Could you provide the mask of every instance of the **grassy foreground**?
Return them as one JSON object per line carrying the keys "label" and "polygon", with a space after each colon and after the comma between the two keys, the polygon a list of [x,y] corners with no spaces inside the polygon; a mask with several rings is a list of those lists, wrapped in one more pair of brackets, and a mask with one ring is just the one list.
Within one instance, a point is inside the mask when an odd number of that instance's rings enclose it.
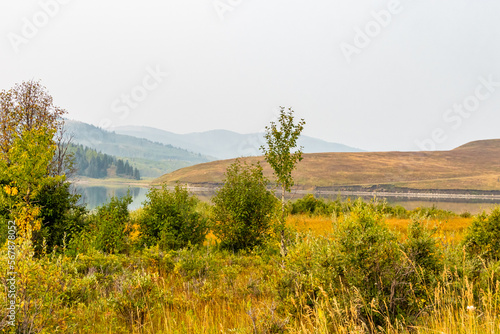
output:
{"label": "grassy foreground", "polygon": [[[422,215],[417,224],[403,215],[387,215],[379,220],[374,212],[361,211],[350,215],[298,214],[289,216],[289,253],[285,260],[280,255],[278,242],[271,240],[263,247],[239,253],[218,249],[213,238],[208,238],[202,247],[168,251],[153,247],[118,255],[112,255],[90,250],[76,255],[64,250],[36,258],[30,246],[25,243],[18,248],[17,263],[18,279],[16,283],[19,304],[16,330],[6,325],[6,318],[0,319],[0,329],[6,333],[371,333],[500,333],[500,262],[468,257],[460,243],[473,218],[456,216],[450,213]],[[361,268],[367,268],[367,273],[378,271],[380,281],[363,280],[364,274],[346,266],[350,253],[346,248],[359,255],[354,261]],[[425,263],[412,256],[409,240],[421,242],[415,247],[434,251],[420,258],[433,259],[436,263]],[[353,222],[371,220],[376,226],[372,234],[357,234]],[[8,254],[4,245],[0,253],[0,271],[7,272]],[[365,242],[371,243],[364,253],[357,253]],[[1,289],[0,300],[7,301],[6,290]],[[349,239],[361,241],[350,248]],[[402,248],[385,249],[389,243]],[[360,281],[355,284],[351,277],[359,277]],[[377,244],[373,238],[388,241]],[[382,280],[390,276],[389,286]],[[412,227],[421,233],[417,237]],[[345,233],[349,233],[345,239],[340,238]],[[386,289],[388,294],[377,293]]]}

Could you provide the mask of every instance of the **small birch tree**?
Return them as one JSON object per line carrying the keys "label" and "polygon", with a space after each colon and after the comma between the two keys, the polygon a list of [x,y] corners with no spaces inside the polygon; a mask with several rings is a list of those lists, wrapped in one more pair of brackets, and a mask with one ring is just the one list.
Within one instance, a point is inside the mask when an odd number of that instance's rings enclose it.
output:
{"label": "small birch tree", "polygon": [[281,192],[282,212],[280,221],[281,251],[282,255],[286,256],[287,252],[285,242],[285,193],[290,191],[294,183],[292,172],[296,167],[297,163],[303,159],[302,154],[302,147],[297,147],[297,141],[302,131],[305,124],[304,118],[294,125],[294,111],[289,107],[287,112],[284,107],[280,107],[280,116],[277,124],[273,121],[265,128],[266,132],[264,136],[268,147],[260,146],[263,152],[266,160],[272,168],[278,185],[281,187]]}

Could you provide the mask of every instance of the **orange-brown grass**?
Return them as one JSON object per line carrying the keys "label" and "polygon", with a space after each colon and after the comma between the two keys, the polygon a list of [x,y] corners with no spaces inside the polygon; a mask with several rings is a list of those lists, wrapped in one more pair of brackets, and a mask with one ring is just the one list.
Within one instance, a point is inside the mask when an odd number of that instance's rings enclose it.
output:
{"label": "orange-brown grass", "polygon": [[[439,219],[430,219],[425,222],[427,228],[432,228],[437,227],[436,236],[441,239],[444,243],[451,243],[455,244],[461,241],[466,229],[472,221],[472,218],[450,217],[451,218]],[[320,216],[296,215],[290,215],[287,221],[287,225],[295,229],[300,232],[310,232],[319,236],[324,236],[330,234],[332,231],[332,225],[335,219],[334,217]],[[406,218],[387,218],[385,222],[389,228],[401,234],[403,239],[406,235],[408,226],[411,220]]]}
{"label": "orange-brown grass", "polygon": [[[305,304],[303,312],[294,316],[279,315],[278,309],[280,301],[275,295],[276,283],[282,269],[279,256],[253,253],[237,254],[230,252],[221,253],[207,247],[197,251],[190,250],[172,255],[172,266],[159,264],[158,259],[169,258],[169,254],[151,248],[130,256],[93,253],[82,255],[75,259],[58,255],[35,259],[25,248],[20,248],[17,259],[19,266],[18,294],[22,303],[31,300],[24,308],[32,318],[22,318],[41,327],[41,333],[211,333],[282,333],[271,329],[281,328],[287,333],[367,333],[358,311],[360,303],[367,309],[372,303],[353,293],[351,305],[341,306],[335,297],[323,299],[311,308]],[[479,292],[479,298],[474,302],[472,284],[464,277],[455,277],[454,271],[446,269],[443,275],[446,279],[432,291],[433,301],[410,330],[402,324],[388,320],[381,333],[500,333],[499,298],[500,283],[492,276]],[[298,230],[319,235],[330,234],[334,217],[289,216],[287,223]],[[469,218],[451,218],[441,223],[441,229],[447,233],[459,233],[471,222]],[[185,272],[191,268],[186,259],[193,257],[197,266],[209,265],[209,271],[194,275]],[[386,224],[404,234],[410,220],[388,219]],[[124,279],[134,274],[151,283],[123,285]],[[4,246],[0,253],[0,271],[7,271],[7,253]],[[116,300],[133,313],[128,316],[119,311]],[[144,312],[144,319],[139,324],[133,312]],[[6,300],[6,289],[0,289],[0,300]],[[138,308],[133,302],[138,299],[146,301]],[[114,269],[118,263],[122,263],[122,269]],[[26,288],[29,294],[23,293]]]}
{"label": "orange-brown grass", "polygon": [[[146,320],[142,326],[136,325],[132,327],[112,309],[100,309],[95,306],[90,308],[77,306],[76,311],[78,315],[77,327],[81,329],[80,333],[96,333],[96,328],[100,329],[99,333],[169,333],[233,333],[252,333],[254,328],[252,317],[254,317],[255,327],[261,327],[267,313],[272,312],[275,305],[269,293],[262,288],[262,283],[258,280],[259,272],[244,271],[233,275],[223,275],[218,279],[188,280],[179,275],[169,275],[158,279],[156,283],[160,290],[169,292],[170,298],[165,299],[163,303],[147,305],[147,315]],[[257,289],[253,292],[249,287],[252,281],[256,282]],[[256,291],[260,288],[264,291]],[[104,307],[107,303],[103,301]]]}
{"label": "orange-brown grass", "polygon": [[[388,185],[421,189],[455,189],[478,190],[500,190],[500,183],[498,179],[500,172],[500,140],[485,140],[470,143],[450,151],[418,152],[369,152],[347,153],[320,153],[304,154],[304,159],[298,164],[294,174],[295,184],[300,187],[310,189],[315,187],[346,186],[361,186]],[[153,184],[167,183],[174,184],[178,181],[182,183],[205,185],[223,182],[225,170],[235,159],[209,162],[180,169],[154,180]],[[242,159],[249,163],[261,162],[266,176],[272,178],[272,170],[262,157],[248,157]]]}
{"label": "orange-brown grass", "polygon": [[[441,239],[445,243],[451,243],[455,244],[461,241],[465,232],[465,231],[472,221],[472,218],[452,217],[451,218],[441,219],[430,219],[425,222],[427,228],[437,228],[436,234],[435,236]],[[404,238],[406,235],[408,226],[411,219],[391,218],[386,219],[386,224],[392,229],[400,233]]]}
{"label": "orange-brown grass", "polygon": [[319,216],[297,215],[290,215],[287,220],[287,225],[295,229],[300,232],[310,232],[316,235],[326,235],[330,234],[333,230],[332,229],[333,218],[324,216]]}
{"label": "orange-brown grass", "polygon": [[[489,289],[480,292],[481,297],[478,302],[474,302],[473,292],[474,288],[473,283],[464,278],[464,288],[457,289],[452,283],[437,286],[432,292],[432,301],[429,308],[422,313],[417,324],[409,325],[405,324],[405,320],[400,321],[387,319],[384,327],[378,327],[376,333],[400,334],[398,333],[427,334],[444,333],[449,334],[478,333],[500,333],[500,316],[498,312],[499,303],[494,292],[500,288],[500,282],[491,280]],[[341,308],[335,297],[318,303],[315,308],[303,313],[295,322],[290,333],[357,333],[362,334],[370,332],[366,326],[362,326],[355,305],[359,300],[352,298],[352,307]],[[453,275],[452,271],[447,270],[442,274],[448,276]],[[370,302],[362,301],[365,307],[370,307]],[[454,305],[449,300],[456,300],[458,304]]]}
{"label": "orange-brown grass", "polygon": [[[299,232],[310,232],[316,235],[322,235],[324,236],[329,234],[333,231],[332,228],[333,218],[324,216],[310,216],[303,214],[297,215],[289,215],[286,222],[287,226],[288,226]],[[217,237],[210,231],[207,236],[207,240],[205,243],[205,245],[217,240]]]}
{"label": "orange-brown grass", "polygon": [[[268,277],[275,275],[280,266],[273,261],[264,261],[257,255],[235,255],[231,253],[208,253],[208,249],[193,255],[195,260],[206,255],[207,257],[194,266],[204,267],[204,261],[212,261],[206,270],[194,275],[188,273],[192,266],[173,257],[173,268],[160,264],[151,256],[159,253],[153,249],[132,257],[100,254],[96,253],[73,259],[63,256],[49,256],[37,260],[24,248],[19,252],[18,261],[19,265],[17,285],[20,304],[18,315],[29,327],[39,327],[41,333],[225,333],[246,333],[263,332],[267,326],[281,322],[275,311],[277,305]],[[4,246],[0,252],[0,271],[6,272],[7,254]],[[14,333],[15,329],[10,332],[0,317],[0,333]],[[0,300],[7,300],[5,289],[0,289]],[[127,283],[128,277],[140,277],[132,284]],[[186,260],[190,256],[188,252],[183,255]],[[122,263],[123,269],[114,269]]]}

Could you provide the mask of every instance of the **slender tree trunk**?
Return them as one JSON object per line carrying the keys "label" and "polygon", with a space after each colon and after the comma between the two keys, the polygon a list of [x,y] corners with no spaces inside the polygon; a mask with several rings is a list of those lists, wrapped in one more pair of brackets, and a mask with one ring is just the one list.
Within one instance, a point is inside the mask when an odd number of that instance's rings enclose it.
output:
{"label": "slender tree trunk", "polygon": [[287,249],[285,241],[285,188],[286,187],[282,186],[282,205],[281,224],[281,254],[284,258],[287,254]]}

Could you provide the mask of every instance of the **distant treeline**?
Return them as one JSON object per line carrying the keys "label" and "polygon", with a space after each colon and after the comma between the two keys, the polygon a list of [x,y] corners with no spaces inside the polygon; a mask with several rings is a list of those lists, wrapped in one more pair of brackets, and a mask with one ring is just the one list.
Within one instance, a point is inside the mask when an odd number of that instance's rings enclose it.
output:
{"label": "distant treeline", "polygon": [[86,146],[73,144],[72,149],[75,159],[76,174],[93,178],[103,178],[109,176],[110,172],[115,171],[116,176],[140,180],[140,171],[132,166],[128,162],[110,155],[99,152]]}

